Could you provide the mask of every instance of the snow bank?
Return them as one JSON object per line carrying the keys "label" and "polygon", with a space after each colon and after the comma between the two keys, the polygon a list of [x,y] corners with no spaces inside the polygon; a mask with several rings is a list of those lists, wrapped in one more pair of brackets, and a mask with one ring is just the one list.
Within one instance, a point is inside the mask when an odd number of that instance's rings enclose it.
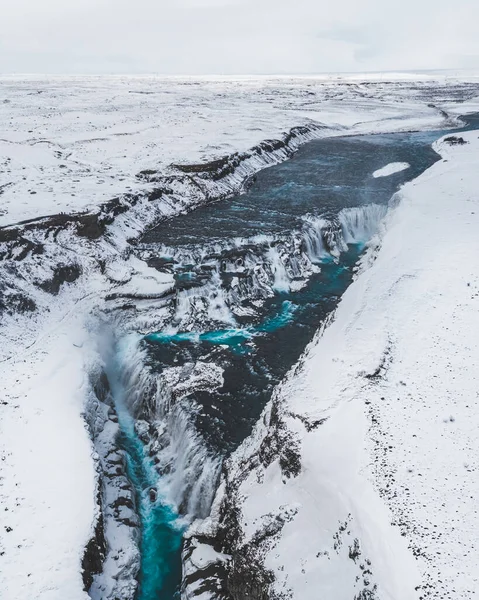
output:
{"label": "snow bank", "polygon": [[395,173],[400,172],[409,168],[410,164],[406,162],[393,162],[395,163],[390,163],[382,168],[377,170],[373,172],[372,177],[377,178],[389,176]]}
{"label": "snow bank", "polygon": [[210,520],[191,531],[185,552],[185,581],[187,598],[197,584],[198,574],[187,557],[208,538],[231,557],[225,569],[223,558],[204,572],[205,597],[215,597],[215,585],[238,586],[248,573],[248,585],[304,600],[330,596],[337,600],[363,599],[414,600],[430,594],[455,600],[475,597],[478,583],[477,554],[478,535],[475,503],[479,490],[477,451],[479,412],[477,401],[479,345],[479,274],[473,257],[479,254],[479,179],[479,143],[476,131],[461,136],[466,144],[442,140],[435,145],[444,158],[413,182],[406,184],[389,216],[379,246],[369,248],[362,272],[345,294],[329,326],[319,333],[298,365],[278,389],[257,428],[231,459]]}
{"label": "snow bank", "polygon": [[95,472],[90,439],[82,416],[88,387],[84,361],[88,346],[88,336],[75,314],[67,313],[62,323],[50,322],[50,330],[28,349],[22,349],[17,356],[0,364],[2,375],[0,434],[2,488],[0,498],[1,559],[0,580],[1,596],[7,600],[88,600],[88,595],[83,590],[81,563],[85,547],[92,534],[95,505]]}

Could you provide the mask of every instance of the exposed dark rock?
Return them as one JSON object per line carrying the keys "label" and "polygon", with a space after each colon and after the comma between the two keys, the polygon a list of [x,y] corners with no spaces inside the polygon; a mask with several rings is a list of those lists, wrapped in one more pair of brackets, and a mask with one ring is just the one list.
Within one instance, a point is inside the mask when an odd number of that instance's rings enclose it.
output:
{"label": "exposed dark rock", "polygon": [[303,423],[307,431],[310,432],[316,429],[327,421],[328,417],[320,419],[314,420],[309,419],[302,415],[293,413],[289,413],[291,417],[298,419]]}
{"label": "exposed dark rock", "polygon": [[67,282],[72,283],[80,277],[82,270],[80,266],[75,264],[71,265],[62,265],[55,268],[54,272],[54,276],[50,279],[40,283],[39,287],[50,294],[57,295],[62,284]]}
{"label": "exposed dark rock", "polygon": [[100,507],[100,513],[95,526],[94,534],[88,543],[85,549],[82,561],[82,573],[84,589],[86,592],[91,588],[94,575],[101,573],[103,569],[103,565],[106,554],[106,542],[104,532],[103,514],[101,510],[102,503],[100,489],[97,495],[97,506]]}
{"label": "exposed dark rock", "polygon": [[300,445],[281,418],[279,408],[274,400],[273,400],[268,431],[261,444],[258,453],[259,460],[265,468],[267,467],[278,458],[282,472],[288,478],[298,476],[301,471],[301,460]]}
{"label": "exposed dark rock", "polygon": [[449,136],[445,138],[444,139],[445,142],[451,145],[464,145],[468,143],[463,137],[457,136]]}
{"label": "exposed dark rock", "polygon": [[149,181],[151,176],[152,177],[153,177],[158,175],[158,171],[151,169],[147,169],[142,171],[141,171],[137,174],[137,178],[142,179]]}
{"label": "exposed dark rock", "polygon": [[381,357],[380,361],[378,365],[374,371],[367,373],[361,373],[365,378],[370,380],[373,382],[377,382],[385,377],[392,360],[392,344],[390,340],[387,346]]}
{"label": "exposed dark rock", "polygon": [[77,226],[77,233],[80,237],[84,237],[93,240],[100,238],[103,234],[105,230],[105,224],[100,222],[98,214],[86,214],[78,219]]}
{"label": "exposed dark rock", "polygon": [[[91,587],[98,591],[98,576],[102,577],[105,563],[112,560],[118,560],[118,574],[115,578],[123,600],[133,600],[137,584],[137,574],[139,569],[138,532],[139,526],[135,501],[135,494],[131,484],[126,475],[126,465],[124,452],[119,448],[119,438],[121,434],[116,424],[118,420],[112,400],[109,382],[105,371],[99,370],[91,375],[91,391],[85,415],[85,419],[92,440],[98,452],[96,463],[98,478],[97,506],[100,515],[95,527],[95,533],[85,549],[84,557],[82,565],[85,590],[89,591]],[[111,535],[110,531],[120,527],[127,527],[131,530],[127,537],[128,543],[122,549],[120,558],[114,554],[120,549],[115,545],[115,534]],[[105,599],[113,600],[121,595],[114,589]],[[106,578],[107,582],[109,578],[108,572]]]}
{"label": "exposed dark rock", "polygon": [[280,456],[280,465],[282,472],[287,478],[296,477],[301,473],[301,455],[298,443],[291,442],[291,445],[287,447],[282,449]]}
{"label": "exposed dark rock", "polygon": [[[194,588],[193,595],[198,596],[204,593],[209,593],[219,600],[230,600],[231,596],[226,588],[227,572],[227,566],[223,562],[213,563],[184,577],[182,588],[183,590],[192,585],[197,584]],[[184,546],[188,547],[188,541]]]}
{"label": "exposed dark rock", "polygon": [[[141,300],[164,299],[168,298],[173,295],[171,294],[170,290],[165,290],[167,291],[156,294],[149,294],[119,293],[115,293],[109,294],[105,296],[105,300],[108,301],[115,300],[120,298],[137,300]],[[131,306],[127,305],[125,307],[121,307],[121,309],[126,308],[131,308]]]}
{"label": "exposed dark rock", "polygon": [[148,266],[162,272],[173,272],[173,266],[176,262],[173,258],[157,257],[150,257],[147,261]]}
{"label": "exposed dark rock", "polygon": [[231,563],[226,582],[227,591],[234,600],[270,600],[271,596],[269,591],[271,585],[274,581],[274,575],[271,571],[264,568],[258,560],[257,553],[252,545],[247,545],[235,554]]}
{"label": "exposed dark rock", "polygon": [[[240,153],[234,153],[228,156],[215,160],[204,163],[196,164],[171,164],[172,168],[186,174],[198,177],[204,180],[218,181],[234,173],[241,164],[247,160],[255,156],[260,156],[264,154],[269,154],[283,150],[286,152],[287,156],[291,156],[295,150],[290,147],[291,142],[296,138],[306,135],[311,132],[323,128],[315,123],[310,126],[303,126],[292,128],[289,133],[284,135],[282,139],[272,140],[266,140],[262,142],[248,151]],[[151,175],[147,172],[143,171],[136,177],[145,178],[149,181],[154,181],[154,175]]]}
{"label": "exposed dark rock", "polygon": [[105,371],[102,371],[99,377],[93,381],[93,389],[96,396],[100,401],[106,403],[110,404],[110,385]]}
{"label": "exposed dark rock", "polygon": [[349,551],[348,555],[350,559],[356,562],[360,555],[361,555],[361,551],[359,541],[357,538],[355,538],[352,546],[349,547]]}
{"label": "exposed dark rock", "polygon": [[124,496],[121,497],[117,498],[110,506],[115,509],[117,509],[123,507],[129,508],[129,509],[133,510],[136,508],[132,499]]}
{"label": "exposed dark rock", "polygon": [[377,594],[375,589],[369,589],[365,588],[354,597],[354,600],[377,600],[378,598]]}
{"label": "exposed dark rock", "polygon": [[210,539],[207,543],[211,544],[216,551],[227,553],[231,553],[236,546],[241,543],[243,536],[240,523],[240,519],[241,513],[238,504],[236,494],[231,485],[227,488],[221,504],[220,513],[220,526],[214,540]]}
{"label": "exposed dark rock", "polygon": [[36,309],[36,304],[33,299],[23,294],[18,292],[7,294],[0,292],[0,314],[4,312],[8,314],[32,312]]}
{"label": "exposed dark rock", "polygon": [[158,494],[156,488],[150,488],[149,493],[149,498],[152,503],[156,502]]}

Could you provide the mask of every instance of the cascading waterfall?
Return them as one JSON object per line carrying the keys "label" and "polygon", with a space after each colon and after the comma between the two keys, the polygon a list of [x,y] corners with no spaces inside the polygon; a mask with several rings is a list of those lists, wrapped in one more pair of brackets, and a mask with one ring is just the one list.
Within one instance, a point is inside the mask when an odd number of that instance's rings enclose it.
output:
{"label": "cascading waterfall", "polygon": [[346,244],[364,244],[374,236],[378,229],[379,224],[386,214],[387,208],[383,205],[371,204],[364,207],[354,207],[341,210],[338,215],[338,221],[341,227],[342,237]]}
{"label": "cascading waterfall", "polygon": [[[143,248],[144,258],[150,259],[153,251],[162,257],[164,268],[174,275],[176,291],[165,300],[163,327],[145,334],[122,334],[108,372],[120,428],[119,443],[126,455],[128,476],[136,491],[136,503],[141,532],[140,546],[141,560],[137,600],[154,600],[160,593],[171,599],[177,592],[181,567],[179,555],[183,530],[193,518],[205,518],[209,513],[216,489],[225,450],[215,430],[225,433],[228,427],[222,416],[221,404],[245,399],[246,422],[261,408],[263,400],[255,399],[259,390],[265,396],[278,377],[255,355],[268,339],[294,324],[301,303],[308,298],[307,287],[311,278],[320,274],[328,264],[335,265],[331,273],[330,294],[335,292],[335,273],[341,274],[340,256],[348,253],[351,244],[359,249],[373,235],[386,211],[384,207],[371,205],[353,209],[344,209],[334,216],[304,215],[300,227],[287,234],[253,237],[180,248]],[[244,389],[231,388],[231,377],[244,381]],[[250,416],[249,395],[258,405]],[[306,295],[296,305],[295,298],[304,288]],[[284,298],[276,304],[273,298]],[[286,367],[281,365],[278,374]]]}
{"label": "cascading waterfall", "polygon": [[362,246],[372,238],[387,210],[385,206],[371,204],[355,208],[347,208],[332,216],[318,215],[305,215],[302,219],[302,227],[287,234],[255,236],[251,238],[238,238],[233,240],[174,248],[159,245],[143,247],[142,254],[146,260],[157,260],[159,256],[175,274],[177,289],[173,315],[169,318],[166,331],[178,332],[195,330],[198,326],[212,330],[217,323],[235,328],[238,318],[254,316],[264,301],[278,293],[294,292],[304,286],[311,276],[320,269],[325,260],[338,260],[351,244]]}
{"label": "cascading waterfall", "polygon": [[[192,389],[213,388],[222,384],[221,370],[213,364],[188,364],[164,369],[158,374],[149,367],[146,352],[141,346],[141,340],[135,337],[124,339],[120,353],[121,359],[120,367],[125,407],[134,422],[135,435],[143,443],[145,450],[155,463],[154,469],[159,477],[158,483],[162,496],[181,514],[193,518],[207,516],[211,504],[219,469],[219,458],[208,452],[191,423],[192,406],[181,401]],[[188,380],[189,385],[181,387],[181,380]]]}
{"label": "cascading waterfall", "polygon": [[[139,336],[127,335],[116,344],[114,353],[109,351],[107,374],[119,424],[118,444],[125,454],[128,478],[136,491],[136,510],[139,518],[141,533],[140,546],[141,560],[136,600],[156,600],[160,594],[169,599],[176,597],[181,576],[180,552],[183,532],[188,523],[194,518],[208,515],[219,474],[220,460],[205,448],[194,429],[188,414],[181,402],[180,370],[194,375],[192,368],[167,369],[160,374],[153,373],[146,364],[146,355]],[[204,369],[205,373],[196,373],[197,379],[211,380],[213,365]],[[221,373],[216,368],[215,377],[221,381]],[[171,388],[176,384],[174,394]]]}

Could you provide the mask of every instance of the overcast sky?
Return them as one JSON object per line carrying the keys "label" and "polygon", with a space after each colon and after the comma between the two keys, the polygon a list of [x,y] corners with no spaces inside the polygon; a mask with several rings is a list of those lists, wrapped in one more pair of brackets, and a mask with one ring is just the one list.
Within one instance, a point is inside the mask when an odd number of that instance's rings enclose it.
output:
{"label": "overcast sky", "polygon": [[479,68],[479,0],[266,0],[2,0],[0,23],[0,73],[123,73],[212,74],[308,73],[455,68]]}

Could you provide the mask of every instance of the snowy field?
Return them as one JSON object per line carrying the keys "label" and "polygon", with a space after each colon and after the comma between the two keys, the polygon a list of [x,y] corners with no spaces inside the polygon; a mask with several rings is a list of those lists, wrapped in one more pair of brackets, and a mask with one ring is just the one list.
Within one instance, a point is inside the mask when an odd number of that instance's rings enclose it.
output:
{"label": "snowy field", "polygon": [[371,78],[287,79],[193,80],[134,77],[56,77],[46,78],[0,78],[0,119],[3,125],[0,140],[0,226],[59,212],[76,212],[89,209],[121,193],[142,191],[145,184],[136,176],[140,171],[153,169],[168,172],[172,163],[207,161],[238,151],[244,151],[265,139],[276,138],[294,126],[316,122],[340,132],[395,131],[421,127],[430,128],[443,124],[446,117],[442,111],[458,114],[468,108],[462,102],[477,97],[478,77],[460,81],[453,78],[424,76],[418,81],[403,77],[392,81]]}
{"label": "snowy field", "polygon": [[[349,559],[349,537],[357,539],[373,573],[365,589],[378,585],[384,599],[403,600],[425,597],[473,598],[477,587],[475,508],[473,503],[478,491],[475,439],[479,416],[475,406],[477,381],[471,367],[477,361],[478,301],[477,253],[479,145],[474,131],[461,146],[437,145],[444,159],[401,191],[399,206],[390,214],[377,249],[369,251],[370,263],[346,294],[331,326],[312,344],[303,366],[277,392],[286,425],[301,444],[301,475],[283,482],[277,460],[263,472],[258,468],[240,485],[244,500],[241,527],[251,537],[269,514],[287,515],[280,538],[266,554],[265,565],[277,575],[276,587],[302,599],[329,596],[339,577],[343,585],[334,600],[350,600],[364,582],[360,560]],[[143,193],[153,187],[136,176],[149,169],[174,176],[179,172],[172,166],[215,159],[282,135],[295,125],[325,124],[318,136],[442,127],[453,123],[456,115],[479,110],[479,86],[476,79],[371,80],[352,79],[168,80],[153,78],[0,78],[0,226],[48,215],[96,210],[102,203],[124,193]],[[99,360],[91,333],[91,317],[104,307],[106,295],[115,291],[111,270],[136,287],[167,291],[169,282],[159,281],[157,272],[130,259],[125,229],[138,235],[150,221],[153,202],[131,219],[128,211],[108,229],[108,237],[97,241],[81,240],[71,231],[41,233],[44,251],[1,253],[0,294],[21,291],[35,300],[36,310],[2,314],[0,445],[1,455],[1,490],[0,589],[5,600],[86,600],[80,571],[83,551],[92,535],[96,513],[96,459],[82,415],[91,389],[90,374]],[[81,276],[52,295],[40,289],[54,265],[73,260],[82,266]],[[240,459],[247,459],[266,431],[260,425],[233,460],[229,475],[234,480]],[[333,537],[347,520],[342,551],[335,550]],[[303,424],[327,418],[326,422],[308,432]],[[161,214],[174,214],[189,207],[185,205],[170,207]],[[35,248],[37,234],[27,233],[25,240]]]}

